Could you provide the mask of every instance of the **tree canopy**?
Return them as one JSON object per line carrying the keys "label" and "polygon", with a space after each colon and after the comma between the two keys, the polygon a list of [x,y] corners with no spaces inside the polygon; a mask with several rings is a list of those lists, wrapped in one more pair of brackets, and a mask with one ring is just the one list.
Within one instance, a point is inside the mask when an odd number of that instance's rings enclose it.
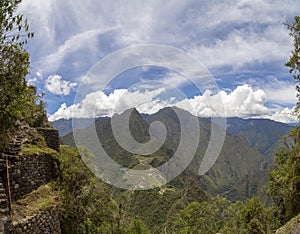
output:
{"label": "tree canopy", "polygon": [[[269,184],[268,191],[272,198],[278,210],[279,225],[284,223],[300,213],[300,153],[300,131],[298,126],[296,129],[291,132],[289,137],[285,140],[285,145],[278,150],[275,155],[275,160],[273,168],[269,176]],[[293,39],[294,43],[294,47],[288,62],[285,65],[289,67],[290,71],[297,83],[296,87],[298,100],[297,105],[296,112],[299,120],[300,116],[299,110],[300,106],[300,16],[295,16],[293,22],[284,23],[290,32],[289,34]]]}
{"label": "tree canopy", "polygon": [[31,38],[35,35],[29,31],[29,25],[26,18],[25,20],[21,14],[14,14],[21,0],[1,0],[0,5],[0,136],[1,148],[7,139],[7,130],[11,129],[16,120],[24,120],[32,125],[38,125],[37,122],[41,122],[41,120],[45,115],[43,102],[41,102],[37,105],[38,95],[37,97],[35,87],[33,87],[28,85],[25,78],[28,73],[30,65],[29,60],[29,55],[24,46],[27,42],[27,39]]}
{"label": "tree canopy", "polygon": [[299,112],[300,104],[300,16],[295,16],[293,22],[289,22],[285,23],[285,24],[289,31],[289,35],[293,38],[294,46],[289,59],[289,61],[284,64],[290,68],[290,72],[294,77],[297,82],[296,88],[297,92],[298,101],[297,106],[297,112]]}

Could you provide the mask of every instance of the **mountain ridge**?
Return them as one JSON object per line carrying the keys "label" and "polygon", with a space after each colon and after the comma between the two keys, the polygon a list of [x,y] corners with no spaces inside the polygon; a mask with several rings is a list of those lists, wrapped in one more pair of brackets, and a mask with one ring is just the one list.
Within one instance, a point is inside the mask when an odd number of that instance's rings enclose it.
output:
{"label": "mountain ridge", "polygon": [[[245,120],[237,118],[229,119],[229,126],[222,151],[216,163],[206,175],[199,177],[198,172],[199,166],[206,150],[209,141],[211,124],[209,120],[202,118],[198,118],[199,124],[201,131],[198,148],[194,158],[186,170],[190,176],[197,177],[203,188],[214,194],[223,195],[232,200],[245,199],[254,195],[265,197],[261,191],[255,185],[262,177],[267,179],[267,168],[271,165],[271,161],[264,153],[263,149],[268,149],[272,146],[277,147],[276,142],[280,137],[274,135],[272,145],[269,141],[265,148],[255,142],[250,141],[256,134],[251,134],[255,124],[267,121],[263,125],[268,127],[272,126],[272,130],[276,127],[283,133],[289,133],[290,126],[273,121],[263,120]],[[147,116],[146,120],[137,110],[131,109],[133,116],[130,117],[130,124],[131,134],[138,142],[146,142],[149,138],[149,126],[152,122],[157,121],[163,122],[167,130],[167,137],[163,146],[156,154],[145,157],[138,156],[127,152],[119,146],[114,138],[111,127],[110,118],[98,119],[94,122],[100,141],[103,141],[103,145],[115,161],[127,167],[144,169],[150,167],[157,167],[168,161],[177,149],[178,144],[180,140],[180,127],[178,118],[173,108],[165,108],[152,115]],[[70,133],[62,138],[63,142],[72,146],[75,146],[72,140],[72,134]],[[175,110],[186,114],[186,116],[193,116],[189,113],[178,108]],[[80,134],[84,134],[85,129],[74,131]],[[140,160],[149,162],[149,164],[142,166]],[[236,121],[238,124],[236,128],[231,127]],[[270,131],[261,131],[267,135]],[[88,139],[88,135],[82,138]],[[116,116],[123,116],[121,114]]]}

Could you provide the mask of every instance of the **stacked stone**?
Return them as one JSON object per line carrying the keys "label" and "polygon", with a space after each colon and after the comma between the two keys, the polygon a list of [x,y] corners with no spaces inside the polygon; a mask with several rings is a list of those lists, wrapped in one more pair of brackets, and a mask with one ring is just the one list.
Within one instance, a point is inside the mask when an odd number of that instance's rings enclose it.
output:
{"label": "stacked stone", "polygon": [[36,234],[43,233],[48,233],[45,231],[47,231],[52,234],[61,234],[61,231],[59,219],[59,212],[56,207],[53,207],[49,209],[32,216],[29,216],[17,222],[12,224],[13,233],[15,234],[32,233],[38,233]]}
{"label": "stacked stone", "polygon": [[57,151],[58,153],[60,150],[60,140],[58,130],[57,130],[53,128],[37,128],[38,133],[42,135],[44,138],[48,147]]}
{"label": "stacked stone", "polygon": [[10,218],[9,215],[10,211],[9,210],[8,201],[5,190],[2,179],[1,178],[0,185],[0,234],[4,234],[5,232],[5,228],[6,224],[10,222]]}
{"label": "stacked stone", "polygon": [[59,138],[58,131],[54,129],[47,129],[37,130],[30,127],[29,125],[18,122],[16,125],[16,131],[7,148],[0,157],[0,234],[5,233],[45,233],[47,229],[51,233],[61,233],[58,212],[55,207],[52,207],[31,217],[27,217],[17,223],[12,224],[11,221],[6,186],[6,181],[7,177],[6,172],[6,159],[8,159],[9,165],[9,169],[11,198],[14,201],[31,192],[54,178],[57,174],[55,162],[50,154],[42,153],[38,153],[30,155],[25,155],[19,156],[19,153],[23,144],[35,142],[39,142],[40,135],[44,136],[46,142],[49,147],[58,151],[59,151]]}
{"label": "stacked stone", "polygon": [[10,169],[10,179],[12,199],[14,201],[31,192],[55,178],[57,171],[54,160],[53,160],[51,155],[44,153],[39,153],[41,154],[25,156],[20,157],[16,158]]}

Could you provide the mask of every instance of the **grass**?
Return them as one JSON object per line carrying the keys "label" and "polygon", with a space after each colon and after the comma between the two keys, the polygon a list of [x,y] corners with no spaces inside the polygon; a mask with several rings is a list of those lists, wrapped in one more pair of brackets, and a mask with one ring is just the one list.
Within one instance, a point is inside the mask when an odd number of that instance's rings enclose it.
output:
{"label": "grass", "polygon": [[53,189],[53,185],[51,183],[41,186],[36,190],[27,195],[23,198],[16,201],[12,204],[12,220],[15,221],[38,213],[39,211],[43,211],[49,208],[49,207],[56,206],[60,205],[59,197],[56,191]]}
{"label": "grass", "polygon": [[29,155],[38,155],[43,153],[52,154],[56,154],[58,153],[54,150],[47,147],[41,147],[36,145],[30,144],[25,144],[27,145],[22,145],[22,146],[21,150],[19,154],[20,156],[24,155],[28,156]]}

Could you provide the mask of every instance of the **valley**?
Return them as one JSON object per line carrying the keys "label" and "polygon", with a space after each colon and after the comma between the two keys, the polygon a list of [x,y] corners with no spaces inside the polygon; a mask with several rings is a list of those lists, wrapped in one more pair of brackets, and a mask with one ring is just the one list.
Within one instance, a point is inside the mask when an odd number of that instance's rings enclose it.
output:
{"label": "valley", "polygon": [[[246,201],[254,196],[258,197],[268,205],[272,202],[266,191],[268,184],[268,176],[273,160],[270,152],[275,152],[293,127],[286,124],[279,123],[269,120],[228,118],[227,134],[221,152],[215,164],[205,175],[198,175],[198,169],[208,144],[210,135],[211,122],[207,119],[198,118],[201,133],[199,139],[199,145],[194,158],[183,173],[170,182],[166,184],[166,176],[157,168],[169,160],[176,150],[180,139],[180,122],[171,108],[165,108],[156,113],[145,118],[134,109],[129,122],[131,136],[140,142],[147,142],[149,126],[153,121],[162,121],[167,129],[167,137],[163,145],[158,151],[148,155],[139,155],[128,152],[118,145],[113,135],[110,118],[104,118],[96,119],[95,124],[82,129],[73,130],[80,142],[90,148],[97,149],[98,145],[90,145],[92,141],[89,137],[89,132],[94,126],[99,139],[108,155],[116,162],[121,164],[124,168],[118,179],[118,183],[127,183],[134,184],[133,188],[141,191],[124,191],[116,187],[112,187],[113,198],[121,205],[124,213],[131,217],[139,217],[155,233],[161,233],[163,226],[170,222],[175,214],[192,202],[198,202],[209,201],[211,197],[218,196],[224,197],[231,202]],[[99,165],[102,161],[98,161],[96,157],[102,157],[95,150],[89,159],[84,159],[91,165],[98,167],[96,175],[101,178],[101,170],[107,166]],[[74,147],[75,143],[72,132],[62,137],[62,143]],[[160,188],[150,190],[143,190],[149,186]],[[144,170],[148,172],[147,176],[139,176]],[[182,110],[176,111],[182,111],[187,118],[191,115]],[[131,218],[123,222],[130,222]],[[163,205],[167,202],[167,206]]]}

